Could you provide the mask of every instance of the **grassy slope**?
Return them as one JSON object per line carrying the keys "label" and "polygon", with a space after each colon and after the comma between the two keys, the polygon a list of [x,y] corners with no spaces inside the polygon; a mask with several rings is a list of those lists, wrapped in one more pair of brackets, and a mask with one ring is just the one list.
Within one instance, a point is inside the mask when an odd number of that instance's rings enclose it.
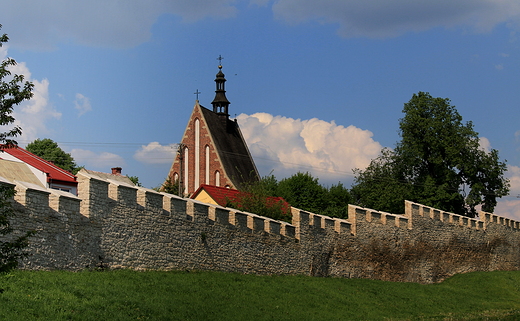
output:
{"label": "grassy slope", "polygon": [[520,320],[520,272],[470,273],[453,277],[440,284],[426,285],[355,279],[316,278],[300,276],[262,276],[212,272],[140,272],[121,270],[115,271],[77,273],[57,271],[50,272],[16,271],[0,278],[0,320],[265,320],[423,320]]}

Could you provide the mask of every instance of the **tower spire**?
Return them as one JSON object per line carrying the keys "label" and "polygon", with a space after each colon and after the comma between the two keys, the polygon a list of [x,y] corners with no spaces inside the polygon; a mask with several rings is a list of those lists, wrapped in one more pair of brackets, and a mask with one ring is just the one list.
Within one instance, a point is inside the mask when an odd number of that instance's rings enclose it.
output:
{"label": "tower spire", "polygon": [[220,54],[217,59],[219,62],[219,71],[216,75],[216,80],[215,78],[216,85],[216,89],[215,93],[216,93],[214,100],[212,102],[213,108],[213,112],[214,112],[227,119],[229,117],[228,108],[230,103],[227,99],[225,93],[225,83],[226,81],[224,73],[222,71],[222,66],[221,62],[223,58]]}

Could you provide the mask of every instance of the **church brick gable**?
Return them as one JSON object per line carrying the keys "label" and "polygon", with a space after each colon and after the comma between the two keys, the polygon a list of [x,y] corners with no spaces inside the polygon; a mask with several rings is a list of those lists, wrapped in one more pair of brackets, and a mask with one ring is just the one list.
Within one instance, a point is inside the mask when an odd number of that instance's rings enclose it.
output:
{"label": "church brick gable", "polygon": [[[217,149],[213,141],[206,121],[201,111],[201,107],[198,102],[195,105],[181,142],[182,153],[185,153],[186,147],[188,151],[187,157],[183,154],[183,168],[181,172],[181,161],[179,153],[176,157],[170,171],[169,175],[173,180],[177,173],[179,179],[182,171],[182,178],[185,188],[185,195],[191,195],[201,184],[205,184],[217,186],[235,188],[232,182],[226,174],[221,160],[217,152]],[[198,127],[196,124],[197,120],[199,123]]]}

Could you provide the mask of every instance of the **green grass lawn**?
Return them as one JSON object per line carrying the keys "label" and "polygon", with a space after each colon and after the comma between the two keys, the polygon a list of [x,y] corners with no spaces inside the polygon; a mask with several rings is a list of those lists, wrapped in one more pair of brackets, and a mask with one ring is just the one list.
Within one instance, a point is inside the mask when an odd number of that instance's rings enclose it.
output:
{"label": "green grass lawn", "polygon": [[115,270],[74,272],[52,271],[16,271],[0,277],[0,320],[520,320],[520,272],[493,272],[458,275],[438,284],[426,285],[357,279],[319,278],[300,276],[261,276],[214,272],[171,272]]}

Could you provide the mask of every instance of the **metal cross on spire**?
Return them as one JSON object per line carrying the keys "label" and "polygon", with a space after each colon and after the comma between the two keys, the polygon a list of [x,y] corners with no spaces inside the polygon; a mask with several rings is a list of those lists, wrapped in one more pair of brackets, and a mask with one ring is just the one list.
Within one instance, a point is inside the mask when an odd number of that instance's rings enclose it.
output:
{"label": "metal cross on spire", "polygon": [[199,95],[201,92],[197,89],[195,93],[193,94],[196,94],[196,99],[198,102],[199,99]]}
{"label": "metal cross on spire", "polygon": [[219,69],[223,68],[222,67],[222,60],[224,59],[220,54],[219,57],[216,59],[219,60]]}

